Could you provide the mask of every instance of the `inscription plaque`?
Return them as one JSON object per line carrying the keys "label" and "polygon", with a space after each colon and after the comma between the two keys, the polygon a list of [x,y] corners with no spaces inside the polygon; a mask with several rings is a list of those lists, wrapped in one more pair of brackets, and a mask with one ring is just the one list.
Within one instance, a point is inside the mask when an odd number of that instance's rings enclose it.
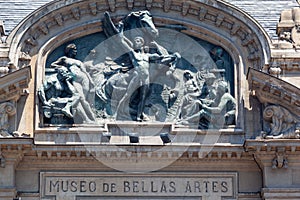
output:
{"label": "inscription plaque", "polygon": [[183,199],[207,199],[217,200],[226,199],[237,199],[237,174],[232,172],[224,173],[183,173],[179,174],[171,173],[128,174],[116,173],[118,174],[104,173],[88,173],[66,172],[41,172],[40,177],[40,189],[41,199],[46,200],[52,199],[57,200],[62,199],[66,200],[91,199],[130,199],[130,197],[134,197],[134,199],[146,199],[163,199],[163,197],[172,197],[172,199]]}

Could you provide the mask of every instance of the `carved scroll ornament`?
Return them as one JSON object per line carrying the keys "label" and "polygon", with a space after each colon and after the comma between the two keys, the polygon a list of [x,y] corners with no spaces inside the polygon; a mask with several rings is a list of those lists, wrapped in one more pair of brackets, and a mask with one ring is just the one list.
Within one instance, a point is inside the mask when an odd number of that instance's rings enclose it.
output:
{"label": "carved scroll ornament", "polygon": [[266,138],[299,138],[300,136],[300,118],[294,115],[286,109],[280,106],[276,105],[271,105],[266,107],[263,113],[263,118],[265,121],[264,131],[267,133]]}
{"label": "carved scroll ornament", "polygon": [[278,78],[260,71],[250,68],[249,67],[248,76],[248,80],[252,94],[256,96],[259,100],[259,101],[265,105],[263,112],[263,121],[264,125],[263,130],[263,137],[270,138],[299,138],[300,124],[300,106],[299,102],[300,98],[300,89]]}
{"label": "carved scroll ornament", "polygon": [[16,108],[15,107],[12,103],[6,102],[0,104],[0,138],[1,136],[4,137],[11,136],[9,129],[10,126],[9,121],[9,117],[14,116],[16,112]]}

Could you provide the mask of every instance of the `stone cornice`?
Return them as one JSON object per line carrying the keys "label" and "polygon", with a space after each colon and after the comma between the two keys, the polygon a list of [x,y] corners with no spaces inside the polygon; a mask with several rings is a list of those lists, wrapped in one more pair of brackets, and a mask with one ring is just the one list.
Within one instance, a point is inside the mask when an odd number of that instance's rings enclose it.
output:
{"label": "stone cornice", "polygon": [[[125,8],[128,11],[135,9],[152,9],[154,14],[158,9],[167,12],[172,12],[184,16],[180,20],[184,23],[184,17],[193,18],[197,17],[199,21],[197,26],[202,25],[204,29],[208,29],[202,33],[203,38],[208,34],[212,36],[221,38],[225,36],[228,40],[228,45],[224,44],[224,48],[230,48],[232,37],[239,38],[239,44],[244,50],[245,56],[252,67],[260,68],[269,59],[263,57],[271,52],[268,47],[271,42],[268,37],[259,24],[244,12],[229,4],[222,1],[212,1],[208,2],[196,1],[189,1],[187,2],[175,0],[154,1],[122,1],[118,2],[114,1],[100,1],[102,2],[92,0],[86,1],[81,1],[77,1],[57,2],[48,4],[35,12],[30,16],[12,32],[8,38],[7,42],[12,44],[10,53],[10,57],[15,57],[11,59],[17,63],[15,55],[15,45],[21,46],[21,52],[29,53],[33,56],[44,42],[48,41],[49,38],[62,33],[62,31],[73,29],[77,26],[86,26],[85,31],[86,35],[89,29],[87,25],[94,22],[100,22],[102,17],[103,12],[109,10],[116,13],[111,15],[122,16]],[[191,35],[200,34],[192,25],[186,32]],[[159,23],[160,18],[162,18],[154,15],[154,22]],[[223,30],[222,35],[218,35],[216,30]],[[101,27],[98,24],[98,28],[93,31],[100,31]],[[232,49],[227,49],[230,53]]]}
{"label": "stone cornice", "polygon": [[264,153],[262,152],[268,153],[272,153],[276,152],[278,148],[284,148],[285,152],[289,152],[293,153],[298,152],[300,151],[300,142],[299,140],[291,139],[258,139],[254,140],[246,140],[244,145],[247,152],[253,152]]}
{"label": "stone cornice", "polygon": [[56,160],[67,159],[87,159],[101,157],[105,157],[108,159],[116,160],[139,159],[143,160],[146,159],[172,159],[182,157],[180,158],[191,160],[197,159],[220,160],[249,158],[248,154],[244,152],[244,145],[224,143],[216,143],[212,145],[206,144],[202,144],[193,142],[189,143],[179,142],[162,145],[139,145],[135,144],[119,145],[104,143],[97,145],[84,144],[80,145],[71,145],[73,144],[65,145],[48,145],[34,144],[32,138],[4,138],[0,140],[0,148],[1,152],[7,154],[16,153],[29,156],[33,156],[39,159],[52,159]]}
{"label": "stone cornice", "polygon": [[226,145],[226,146],[218,144],[212,146],[208,146],[197,144],[190,143],[188,147],[187,144],[181,145],[178,143],[176,144],[168,145],[146,146],[129,145],[125,146],[106,145],[92,146],[56,146],[55,150],[52,146],[45,146],[41,145],[35,146],[34,150],[37,152],[37,157],[40,158],[69,158],[70,160],[71,157],[76,158],[105,157],[108,159],[116,160],[116,161],[120,160],[135,159],[146,160],[151,158],[162,159],[172,159],[182,157],[189,159],[212,159],[210,160],[219,159],[241,159],[242,155],[245,156],[243,148],[241,145]]}
{"label": "stone cornice", "polygon": [[249,68],[247,77],[249,84],[250,90],[252,90],[254,95],[259,99],[261,103],[269,103],[282,106],[287,108],[291,112],[299,116],[300,114],[300,89],[291,84],[273,76],[269,74],[250,68]]}
{"label": "stone cornice", "polygon": [[26,90],[25,92],[24,89],[28,88],[28,85],[31,78],[31,71],[30,66],[28,66],[15,71],[10,73],[4,76],[0,77],[0,102],[9,101],[11,100],[16,101],[18,100],[20,96],[26,94]]}
{"label": "stone cornice", "polygon": [[290,167],[288,166],[298,167],[300,163],[299,164],[300,141],[292,139],[269,139],[271,140],[265,139],[258,139],[254,140],[245,140],[245,151],[253,155],[256,161],[262,169],[270,168],[275,170],[276,169],[286,169]]}
{"label": "stone cornice", "polygon": [[300,190],[297,188],[263,188],[262,190],[262,194],[265,199],[299,199],[300,197]]}

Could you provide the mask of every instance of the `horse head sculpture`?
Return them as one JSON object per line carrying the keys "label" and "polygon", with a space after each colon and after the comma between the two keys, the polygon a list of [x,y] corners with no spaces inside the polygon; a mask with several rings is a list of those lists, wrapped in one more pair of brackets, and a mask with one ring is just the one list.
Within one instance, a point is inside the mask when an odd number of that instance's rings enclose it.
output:
{"label": "horse head sculpture", "polygon": [[155,26],[153,22],[152,16],[149,11],[140,11],[136,12],[132,12],[126,16],[120,21],[118,25],[114,25],[108,12],[104,12],[103,29],[108,38],[116,34],[120,31],[120,24],[122,23],[124,27],[124,31],[128,31],[127,32],[129,39],[132,39],[137,36],[140,36],[152,39],[156,38],[158,35],[158,31]]}
{"label": "horse head sculpture", "polygon": [[137,12],[132,12],[125,17],[122,21],[125,30],[132,30],[137,29],[137,31],[142,31],[144,35],[151,36],[149,37],[154,38],[158,36],[158,31],[155,26],[153,21],[152,16],[149,11],[139,11]]}

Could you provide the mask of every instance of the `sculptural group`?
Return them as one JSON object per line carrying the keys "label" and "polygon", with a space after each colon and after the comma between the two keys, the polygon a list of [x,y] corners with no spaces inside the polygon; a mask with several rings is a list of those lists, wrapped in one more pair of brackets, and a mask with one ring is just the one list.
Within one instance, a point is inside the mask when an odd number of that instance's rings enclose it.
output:
{"label": "sculptural group", "polygon": [[[173,122],[180,126],[188,126],[202,129],[215,128],[221,128],[225,125],[235,124],[236,102],[230,91],[230,84],[226,74],[233,72],[228,61],[223,57],[224,51],[221,47],[214,47],[205,55],[201,55],[201,52],[190,52],[189,56],[194,58],[193,63],[181,55],[182,52],[171,51],[163,46],[160,41],[159,30],[154,24],[151,14],[147,11],[140,11],[131,13],[115,24],[109,13],[105,13],[102,21],[105,37],[113,39],[108,42],[109,48],[105,49],[105,55],[101,61],[96,64],[93,59],[89,61],[76,59],[77,53],[76,43],[65,44],[65,55],[58,58],[48,66],[46,66],[46,74],[44,82],[38,91],[43,118],[45,124],[80,124],[103,123],[112,120],[146,122],[144,121]],[[95,57],[102,52],[92,49],[91,54]]]}

